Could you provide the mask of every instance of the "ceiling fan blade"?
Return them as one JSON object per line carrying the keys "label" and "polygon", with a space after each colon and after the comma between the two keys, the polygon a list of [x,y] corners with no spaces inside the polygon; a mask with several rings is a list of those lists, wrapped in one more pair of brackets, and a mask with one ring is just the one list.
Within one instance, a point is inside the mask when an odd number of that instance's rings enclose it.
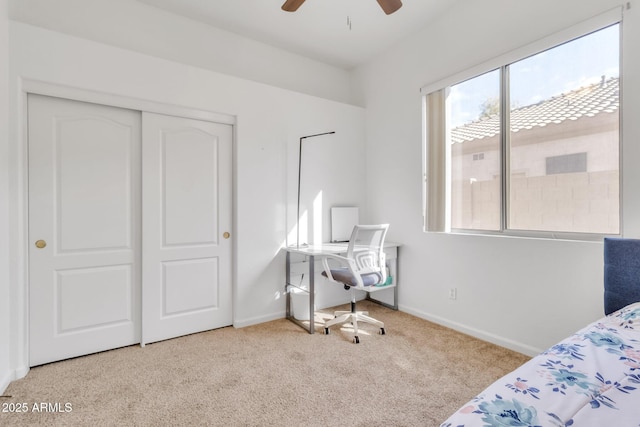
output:
{"label": "ceiling fan blade", "polygon": [[281,9],[285,11],[291,12],[295,12],[304,2],[306,0],[286,0],[284,4],[282,5]]}
{"label": "ceiling fan blade", "polygon": [[377,0],[379,4],[383,10],[387,15],[389,15],[393,13],[399,9],[402,5],[402,1],[400,0]]}

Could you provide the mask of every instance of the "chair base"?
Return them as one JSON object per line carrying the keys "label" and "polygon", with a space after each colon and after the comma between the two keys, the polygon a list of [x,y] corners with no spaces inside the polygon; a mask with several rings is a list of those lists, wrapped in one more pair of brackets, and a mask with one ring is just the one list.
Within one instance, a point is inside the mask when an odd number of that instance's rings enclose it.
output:
{"label": "chair base", "polygon": [[325,323],[325,334],[329,334],[329,328],[337,324],[341,324],[349,322],[352,323],[354,330],[354,343],[359,343],[358,326],[358,322],[362,322],[372,324],[380,328],[379,334],[383,335],[385,334],[384,323],[368,316],[368,312],[363,312],[355,311],[357,312],[345,311],[335,311],[335,318]]}

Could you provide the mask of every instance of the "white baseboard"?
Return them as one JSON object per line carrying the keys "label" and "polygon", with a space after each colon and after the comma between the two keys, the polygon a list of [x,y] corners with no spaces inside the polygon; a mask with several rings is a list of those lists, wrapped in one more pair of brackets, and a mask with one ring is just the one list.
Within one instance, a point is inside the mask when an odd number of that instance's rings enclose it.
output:
{"label": "white baseboard", "polygon": [[14,377],[15,380],[20,379],[24,377],[29,373],[30,369],[28,366],[23,366],[18,368],[17,368],[14,373],[15,374]]}
{"label": "white baseboard", "polygon": [[538,349],[522,343],[504,338],[494,334],[481,330],[459,323],[450,321],[439,316],[433,315],[404,305],[400,305],[399,310],[423,319],[452,329],[471,336],[532,357],[541,353],[545,349]]}
{"label": "white baseboard", "polygon": [[27,367],[22,367],[15,370],[8,370],[5,372],[0,373],[0,394],[3,394],[11,382],[22,378],[26,376],[31,368]]}
{"label": "white baseboard", "polygon": [[246,319],[235,319],[232,325],[236,328],[241,328],[250,326],[271,321],[284,318],[286,314],[283,312],[277,312],[279,313],[274,313],[266,315],[254,317]]}
{"label": "white baseboard", "polygon": [[5,390],[6,390],[8,386],[14,378],[13,372],[12,372],[8,370],[8,371],[0,373],[0,394],[3,394]]}

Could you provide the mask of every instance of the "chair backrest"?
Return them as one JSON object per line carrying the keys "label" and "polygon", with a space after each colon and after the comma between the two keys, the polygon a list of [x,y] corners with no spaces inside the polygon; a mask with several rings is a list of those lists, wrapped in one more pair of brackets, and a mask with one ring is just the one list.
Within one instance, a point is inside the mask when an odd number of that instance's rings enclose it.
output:
{"label": "chair backrest", "polygon": [[389,224],[382,224],[380,225],[358,225],[354,226],[349,242],[347,252],[347,258],[351,260],[350,264],[352,269],[355,274],[364,275],[374,273],[380,275],[380,283],[384,282],[387,278],[384,249],[384,243]]}
{"label": "chair backrest", "polygon": [[605,314],[609,314],[629,304],[640,301],[640,240],[636,239],[616,238],[604,238],[604,298]]}

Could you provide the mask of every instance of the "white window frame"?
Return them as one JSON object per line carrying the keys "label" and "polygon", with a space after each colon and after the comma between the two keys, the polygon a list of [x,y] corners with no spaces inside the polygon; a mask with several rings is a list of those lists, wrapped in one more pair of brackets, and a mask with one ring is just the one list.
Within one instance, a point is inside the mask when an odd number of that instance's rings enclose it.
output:
{"label": "white window frame", "polygon": [[[423,128],[422,138],[423,156],[423,230],[427,232],[441,232],[457,234],[502,235],[506,236],[554,239],[599,241],[607,235],[596,233],[586,233],[506,229],[504,217],[500,231],[464,229],[452,229],[450,221],[450,161],[448,153],[442,159],[430,159],[428,119],[429,111],[427,99],[428,95],[455,85],[496,69],[503,69],[509,65],[539,53],[616,24],[620,25],[622,35],[623,6],[620,6],[524,46],[452,75],[421,87]],[[619,195],[620,215],[622,215],[622,127],[619,128],[619,150],[620,191]],[[428,167],[429,162],[442,161],[447,171],[432,174]],[[506,188],[502,188],[501,216],[507,215],[505,204]],[[623,222],[621,218],[617,236],[622,235]],[[620,36],[620,52],[622,53],[622,36]],[[436,191],[445,193],[433,197]],[[508,153],[503,153],[502,157],[504,162]],[[620,77],[621,89],[623,77],[621,72]]]}

